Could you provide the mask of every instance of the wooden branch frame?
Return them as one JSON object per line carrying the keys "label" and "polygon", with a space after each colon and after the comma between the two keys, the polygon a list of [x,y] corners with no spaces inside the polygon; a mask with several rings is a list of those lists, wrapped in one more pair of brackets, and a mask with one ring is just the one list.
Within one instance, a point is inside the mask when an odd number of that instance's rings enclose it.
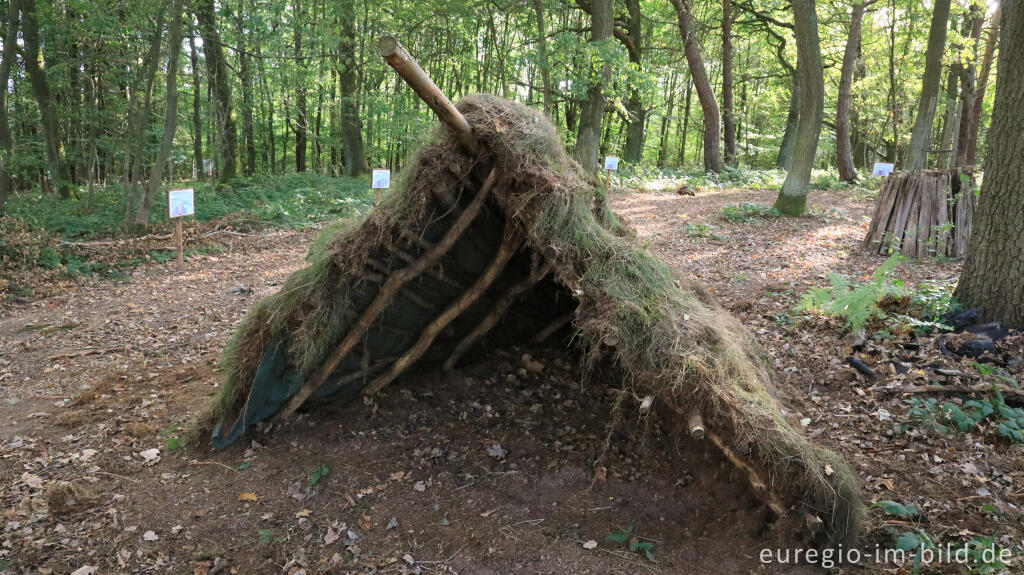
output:
{"label": "wooden branch frame", "polygon": [[472,286],[424,329],[418,341],[395,362],[388,371],[375,379],[364,392],[367,396],[377,393],[418,360],[427,350],[441,331],[478,300],[505,268],[508,262],[523,244],[523,239],[511,220],[506,220],[506,226],[501,243],[492,261],[483,273]]}
{"label": "wooden branch frame", "polygon": [[439,242],[413,262],[390,276],[381,287],[377,295],[352,326],[344,338],[316,372],[310,377],[299,391],[289,402],[282,412],[282,417],[289,417],[320,387],[365,334],[383,310],[388,306],[395,295],[405,284],[414,279],[443,257],[471,224],[482,209],[497,179],[496,170],[492,169],[484,183],[471,202]]}
{"label": "wooden branch frame", "polygon": [[536,267],[529,276],[511,287],[505,292],[485,318],[468,334],[461,340],[445,362],[443,368],[447,371],[451,371],[462,356],[497,324],[516,300],[535,285],[552,270],[552,263],[544,263]]}

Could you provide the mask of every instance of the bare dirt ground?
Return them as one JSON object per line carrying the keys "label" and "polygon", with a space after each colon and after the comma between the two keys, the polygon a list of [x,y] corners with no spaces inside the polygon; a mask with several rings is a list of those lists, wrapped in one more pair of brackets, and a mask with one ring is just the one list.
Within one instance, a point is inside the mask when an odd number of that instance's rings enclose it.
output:
{"label": "bare dirt ground", "polygon": [[[173,264],[138,267],[128,283],[84,282],[48,299],[0,309],[0,572],[5,573],[403,573],[819,573],[790,565],[760,565],[759,552],[773,540],[762,511],[736,471],[701,444],[680,441],[654,419],[634,418],[609,431],[616,394],[603,385],[581,382],[574,357],[559,347],[498,350],[450,377],[424,373],[400,382],[374,402],[318,408],[282,428],[264,430],[219,453],[202,446],[176,447],[174,438],[218,388],[217,358],[235,325],[256,299],[276,291],[287,274],[301,266],[312,232],[284,232],[236,241],[229,252],[193,258],[180,270]],[[921,513],[902,519],[875,514],[864,547],[870,550],[885,529],[918,530],[944,542],[991,535],[1006,549],[1022,545],[1018,505],[1024,489],[1021,449],[980,434],[892,434],[893,423],[907,412],[902,397],[877,391],[884,385],[914,382],[917,373],[894,375],[881,368],[895,352],[887,342],[870,343],[863,359],[883,373],[886,382],[868,382],[842,363],[847,354],[838,322],[800,320],[791,312],[801,293],[834,270],[853,277],[869,275],[881,261],[858,250],[872,203],[849,192],[814,192],[811,203],[826,207],[813,217],[729,223],[718,217],[723,205],[740,202],[771,203],[774,193],[746,190],[702,190],[693,198],[665,192],[632,192],[615,198],[614,209],[663,260],[700,279],[753,331],[774,359],[788,415],[818,441],[841,452],[858,474],[868,498],[914,504]],[[958,263],[932,261],[903,265],[897,273],[909,284],[956,276]],[[605,539],[630,527],[637,543],[649,543],[654,561]],[[843,572],[897,572],[894,564],[844,568]],[[944,566],[941,572],[966,573],[966,567]],[[711,225],[711,238],[693,231]]]}

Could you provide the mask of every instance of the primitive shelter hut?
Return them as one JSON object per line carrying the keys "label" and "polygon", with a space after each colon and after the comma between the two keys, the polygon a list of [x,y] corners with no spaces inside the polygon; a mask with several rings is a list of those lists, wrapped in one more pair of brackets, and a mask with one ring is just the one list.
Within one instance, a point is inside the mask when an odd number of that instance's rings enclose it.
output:
{"label": "primitive shelter hut", "polygon": [[223,365],[226,381],[207,415],[215,448],[228,445],[261,420],[287,417],[305,403],[344,400],[377,393],[410,369],[454,369],[466,352],[481,345],[504,347],[559,328],[566,330],[597,385],[615,386],[653,400],[654,411],[694,437],[706,436],[735,466],[772,513],[817,530],[820,544],[849,544],[859,533],[864,507],[855,479],[844,462],[832,452],[812,444],[784,417],[772,391],[769,361],[747,331],[697,283],[674,272],[630,239],[615,236],[594,214],[595,182],[567,155],[550,121],[523,105],[488,95],[465,96],[455,108],[439,92],[425,98],[444,121],[402,173],[391,193],[363,221],[342,221],[328,228],[308,254],[308,266],[292,274],[278,293],[261,300],[246,316],[226,350]]}

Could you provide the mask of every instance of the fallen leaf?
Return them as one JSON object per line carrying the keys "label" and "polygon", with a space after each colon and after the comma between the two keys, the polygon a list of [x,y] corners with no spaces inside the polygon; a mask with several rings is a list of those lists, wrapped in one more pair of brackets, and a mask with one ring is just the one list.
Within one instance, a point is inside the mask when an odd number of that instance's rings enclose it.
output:
{"label": "fallen leaf", "polygon": [[21,476],[21,481],[26,485],[31,488],[37,489],[42,487],[43,479],[39,476],[25,472]]}
{"label": "fallen leaf", "polygon": [[149,530],[144,533],[142,537],[144,541],[155,541],[159,539],[159,537],[153,530]]}
{"label": "fallen leaf", "polygon": [[99,568],[94,566],[85,565],[72,572],[71,575],[91,575],[95,573]]}
{"label": "fallen leaf", "polygon": [[296,518],[301,518],[308,517],[311,515],[311,511],[308,509],[303,509],[298,512],[295,515]]}
{"label": "fallen leaf", "polygon": [[243,493],[238,493],[238,501],[250,502],[254,502],[258,501],[258,497],[256,493],[252,492],[247,492]]}
{"label": "fallen leaf", "polygon": [[329,545],[335,542],[340,539],[340,535],[333,528],[329,527],[324,537],[324,541],[325,545]]}
{"label": "fallen leaf", "polygon": [[357,522],[360,528],[365,531],[369,531],[373,529],[372,523],[369,516],[365,515],[357,519]]}

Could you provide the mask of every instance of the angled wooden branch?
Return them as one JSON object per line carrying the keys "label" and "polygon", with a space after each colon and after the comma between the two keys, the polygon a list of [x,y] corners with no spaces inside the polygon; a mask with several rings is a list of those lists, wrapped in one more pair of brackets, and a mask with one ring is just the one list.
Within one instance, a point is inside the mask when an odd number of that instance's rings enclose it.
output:
{"label": "angled wooden branch", "polygon": [[549,273],[552,267],[551,263],[539,264],[530,275],[511,287],[504,293],[484,319],[468,334],[461,340],[443,365],[445,370],[451,370],[463,355],[496,325],[506,313],[511,305],[523,294],[530,289]]}
{"label": "angled wooden branch", "polygon": [[396,38],[392,36],[383,36],[378,41],[378,52],[385,60],[413,89],[438,116],[441,121],[454,131],[463,147],[473,155],[479,153],[480,147],[468,121],[455,107],[452,103],[440,90]]}
{"label": "angled wooden branch", "polygon": [[320,387],[365,334],[381,312],[388,306],[395,295],[406,283],[416,278],[446,254],[466,229],[468,229],[488,198],[497,178],[496,171],[492,169],[484,183],[471,202],[441,240],[416,260],[387,278],[374,299],[364,310],[343,339],[321,366],[289,402],[282,412],[282,417],[289,417]]}
{"label": "angled wooden branch", "polygon": [[515,228],[510,219],[506,224],[502,241],[492,261],[475,283],[423,330],[418,341],[383,374],[376,378],[365,391],[366,396],[377,393],[419,359],[427,350],[441,331],[478,300],[505,268],[508,262],[523,244],[523,237]]}

